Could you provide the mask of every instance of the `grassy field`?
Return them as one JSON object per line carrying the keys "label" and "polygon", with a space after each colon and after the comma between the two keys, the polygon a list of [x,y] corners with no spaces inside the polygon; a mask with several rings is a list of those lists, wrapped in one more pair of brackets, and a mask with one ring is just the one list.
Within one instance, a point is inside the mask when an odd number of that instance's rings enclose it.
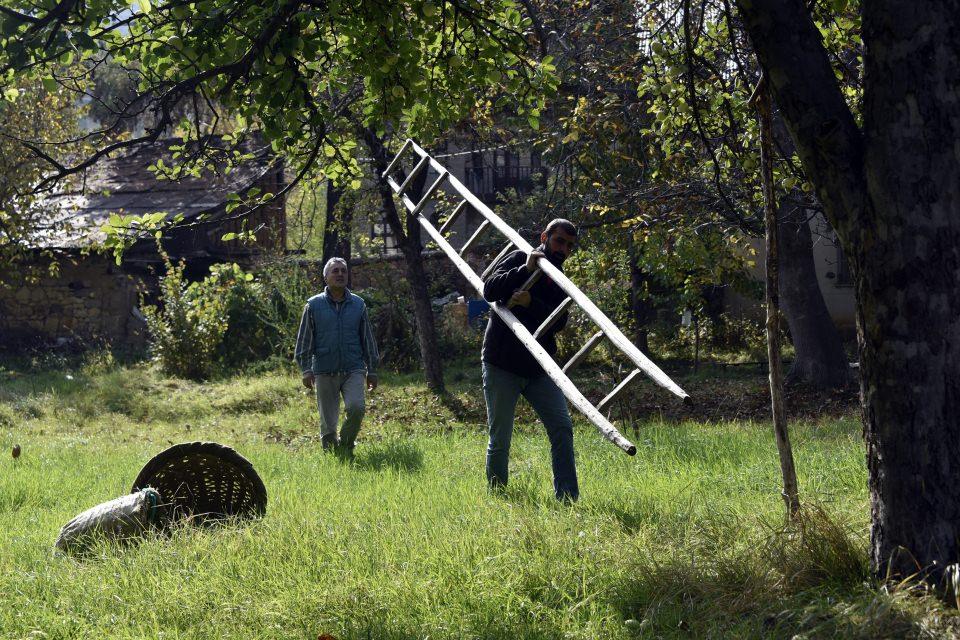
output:
{"label": "grassy field", "polygon": [[[932,598],[906,589],[882,589],[867,578],[868,507],[860,426],[852,417],[791,425],[802,493],[809,506],[800,525],[784,530],[775,446],[768,423],[644,421],[628,431],[640,452],[631,459],[579,422],[576,437],[582,499],[574,506],[559,505],[552,497],[547,442],[525,408],[512,453],[512,482],[505,496],[488,494],[483,480],[484,430],[478,368],[450,370],[451,392],[445,399],[433,396],[412,376],[388,376],[368,402],[368,414],[353,464],[323,453],[318,444],[315,408],[291,370],[271,370],[201,384],[164,378],[146,365],[120,366],[103,357],[80,363],[10,363],[0,368],[0,614],[0,638],[316,638],[326,633],[335,638],[687,638],[951,637],[958,633],[957,617]],[[253,462],[269,490],[268,515],[253,524],[198,530],[186,528],[132,545],[103,545],[83,560],[51,554],[59,527],[84,508],[126,493],[141,464],[170,443],[211,439],[234,447]],[[8,453],[15,442],[24,450],[16,461]]]}

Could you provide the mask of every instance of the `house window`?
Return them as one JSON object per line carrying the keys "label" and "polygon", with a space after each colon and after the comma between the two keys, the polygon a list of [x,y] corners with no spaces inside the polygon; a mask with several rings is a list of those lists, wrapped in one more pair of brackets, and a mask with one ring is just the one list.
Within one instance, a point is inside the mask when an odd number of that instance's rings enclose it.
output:
{"label": "house window", "polygon": [[511,189],[522,195],[531,192],[534,186],[531,174],[539,169],[540,161],[539,154],[532,156],[529,164],[522,164],[518,153],[498,149],[486,154],[477,151],[471,154],[466,167],[466,187],[483,200],[493,201],[498,194]]}
{"label": "house window", "polygon": [[381,252],[385,255],[391,255],[399,252],[399,246],[395,237],[390,228],[388,223],[384,221],[371,224],[370,236],[371,240],[379,240],[382,244]]}

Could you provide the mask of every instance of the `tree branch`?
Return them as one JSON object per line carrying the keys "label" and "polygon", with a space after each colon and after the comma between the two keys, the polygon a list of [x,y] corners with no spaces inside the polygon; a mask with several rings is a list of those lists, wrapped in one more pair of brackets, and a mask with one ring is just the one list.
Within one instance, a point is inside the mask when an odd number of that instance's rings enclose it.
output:
{"label": "tree branch", "polygon": [[769,0],[763,3],[752,0],[738,0],[737,4],[784,121],[795,143],[806,173],[814,184],[830,222],[842,237],[850,237],[849,230],[862,217],[866,191],[863,160],[864,141],[838,85],[818,31],[802,0]]}

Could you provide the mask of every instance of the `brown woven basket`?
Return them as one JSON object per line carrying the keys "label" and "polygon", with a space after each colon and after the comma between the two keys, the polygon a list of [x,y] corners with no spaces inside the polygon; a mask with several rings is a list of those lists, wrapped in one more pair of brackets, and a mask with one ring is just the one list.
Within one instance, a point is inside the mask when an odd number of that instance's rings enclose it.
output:
{"label": "brown woven basket", "polygon": [[250,462],[230,447],[213,442],[194,442],[175,445],[152,458],[139,473],[131,490],[135,492],[151,486],[160,493],[166,521],[188,518],[201,521],[231,517],[260,517],[265,513],[267,498],[265,486]]}

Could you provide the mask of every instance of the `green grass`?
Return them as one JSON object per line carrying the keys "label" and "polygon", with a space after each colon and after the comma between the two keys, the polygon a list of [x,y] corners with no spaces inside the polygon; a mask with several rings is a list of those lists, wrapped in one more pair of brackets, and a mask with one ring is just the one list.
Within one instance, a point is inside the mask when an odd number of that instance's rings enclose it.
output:
{"label": "green grass", "polygon": [[[63,638],[315,638],[324,632],[338,638],[533,638],[947,637],[957,633],[957,618],[934,599],[904,589],[887,592],[867,578],[868,506],[860,426],[854,419],[791,425],[802,494],[810,507],[800,525],[784,530],[776,452],[770,425],[732,422],[637,425],[638,456],[628,457],[578,422],[576,437],[582,500],[569,507],[552,498],[548,445],[527,408],[523,408],[511,458],[511,484],[504,495],[488,494],[482,477],[485,439],[478,371],[471,367],[451,370],[451,397],[437,399],[412,376],[388,376],[368,402],[368,414],[353,465],[321,452],[316,436],[316,411],[293,371],[275,371],[200,384],[164,378],[148,366],[95,363],[73,367],[0,369],[0,451],[21,443],[22,457],[0,456],[0,638]],[[60,526],[81,510],[127,492],[141,464],[170,443],[204,439],[232,445],[255,464],[270,493],[266,518],[250,525],[182,530],[128,545],[102,544],[84,559],[54,556],[51,548]]]}

